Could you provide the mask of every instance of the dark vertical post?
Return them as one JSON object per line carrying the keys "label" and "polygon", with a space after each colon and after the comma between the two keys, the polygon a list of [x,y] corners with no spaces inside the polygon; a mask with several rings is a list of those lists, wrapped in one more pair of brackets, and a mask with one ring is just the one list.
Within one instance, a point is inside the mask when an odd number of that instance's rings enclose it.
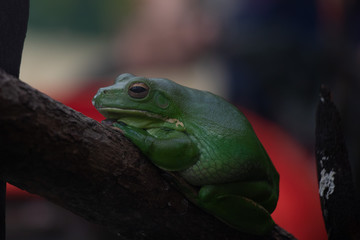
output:
{"label": "dark vertical post", "polygon": [[[8,73],[17,77],[19,76],[19,72],[23,47],[27,29],[29,10],[29,0],[0,0],[0,68],[4,69]],[[6,183],[1,176],[0,183],[0,240],[5,240],[6,236],[5,229],[5,212],[6,190]],[[4,156],[0,152],[0,158],[8,157],[12,156]]]}
{"label": "dark vertical post", "polygon": [[316,119],[316,144],[315,148],[316,152],[317,168],[319,183],[319,191],[324,220],[329,239],[333,240],[342,239],[360,239],[360,229],[359,208],[355,192],[350,165],[348,159],[348,153],[346,147],[342,129],[340,116],[334,104],[331,99],[330,92],[324,85],[321,90],[320,99],[317,110]]}

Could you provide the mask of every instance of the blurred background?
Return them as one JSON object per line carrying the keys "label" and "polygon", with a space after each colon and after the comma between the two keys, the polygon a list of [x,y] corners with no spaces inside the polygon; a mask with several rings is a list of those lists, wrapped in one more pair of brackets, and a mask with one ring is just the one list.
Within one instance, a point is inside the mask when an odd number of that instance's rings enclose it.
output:
{"label": "blurred background", "polygon": [[[295,1],[275,0],[167,0],[102,0],[74,0],[52,1],[38,0],[31,2],[29,26],[24,48],[20,77],[25,82],[56,99],[97,120],[103,119],[91,105],[91,99],[99,87],[110,85],[117,75],[126,72],[141,76],[169,78],[183,85],[213,92],[224,97],[239,107],[249,119],[280,174],[280,198],[278,206],[273,215],[276,222],[299,239],[327,239],[321,214],[317,185],[314,154],[315,113],[320,85],[325,83],[331,88],[334,100],[341,113],[354,176],[357,184],[360,178],[359,127],[360,103],[357,98],[360,82],[360,2],[355,0],[299,0]],[[122,237],[94,225],[38,197],[29,195],[13,187],[9,187],[7,213],[8,239],[120,239]]]}

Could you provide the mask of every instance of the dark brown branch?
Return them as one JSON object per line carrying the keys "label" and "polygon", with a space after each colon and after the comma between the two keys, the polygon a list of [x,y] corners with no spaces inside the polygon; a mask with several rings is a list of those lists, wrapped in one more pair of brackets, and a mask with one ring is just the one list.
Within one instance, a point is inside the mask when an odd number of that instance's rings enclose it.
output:
{"label": "dark brown branch", "polygon": [[324,219],[329,238],[333,240],[338,239],[360,239],[360,219],[358,202],[356,197],[348,155],[342,129],[340,116],[334,103],[332,102],[329,89],[323,86],[320,95],[320,99],[317,110],[316,121],[316,153],[317,167],[319,182],[319,191]]}
{"label": "dark brown branch", "polygon": [[119,131],[103,125],[55,101],[18,80],[0,71],[0,141],[1,161],[0,168],[7,181],[21,188],[44,197],[87,219],[115,230],[124,237],[132,239],[294,239],[277,226],[270,236],[263,237],[254,237],[240,233],[207,214],[190,203],[161,176],[161,172],[142,156],[136,147],[121,135]]}
{"label": "dark brown branch", "polygon": [[28,21],[29,11],[29,0],[2,0],[0,3],[0,68],[4,69],[10,74],[17,76],[19,75],[20,63],[21,62],[23,46],[26,34]]}
{"label": "dark brown branch", "polygon": [[[26,34],[29,14],[29,0],[2,0],[0,3],[0,68],[17,77],[19,76],[19,72],[22,55],[23,46]],[[6,183],[1,175],[0,182],[0,240],[4,240],[6,238],[5,225],[5,213],[6,191]]]}

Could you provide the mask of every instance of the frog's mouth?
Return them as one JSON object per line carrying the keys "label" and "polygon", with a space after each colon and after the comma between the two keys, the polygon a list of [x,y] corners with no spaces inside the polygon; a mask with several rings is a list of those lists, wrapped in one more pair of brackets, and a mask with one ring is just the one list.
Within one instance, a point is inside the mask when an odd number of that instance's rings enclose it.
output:
{"label": "frog's mouth", "polygon": [[157,128],[164,127],[174,129],[180,131],[184,131],[185,127],[183,123],[179,119],[165,117],[158,114],[143,110],[131,109],[127,109],[108,107],[103,108],[99,108],[98,110],[102,115],[106,117],[106,120],[102,122],[107,125],[111,125],[115,122],[121,122],[134,127],[145,129]]}

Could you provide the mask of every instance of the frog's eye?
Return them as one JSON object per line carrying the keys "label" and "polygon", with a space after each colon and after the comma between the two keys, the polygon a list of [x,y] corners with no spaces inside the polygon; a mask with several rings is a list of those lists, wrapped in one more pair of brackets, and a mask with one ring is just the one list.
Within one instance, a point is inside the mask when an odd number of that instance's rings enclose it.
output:
{"label": "frog's eye", "polygon": [[144,98],[148,95],[149,91],[149,87],[144,83],[138,82],[130,85],[128,89],[128,93],[130,97],[140,99]]}

